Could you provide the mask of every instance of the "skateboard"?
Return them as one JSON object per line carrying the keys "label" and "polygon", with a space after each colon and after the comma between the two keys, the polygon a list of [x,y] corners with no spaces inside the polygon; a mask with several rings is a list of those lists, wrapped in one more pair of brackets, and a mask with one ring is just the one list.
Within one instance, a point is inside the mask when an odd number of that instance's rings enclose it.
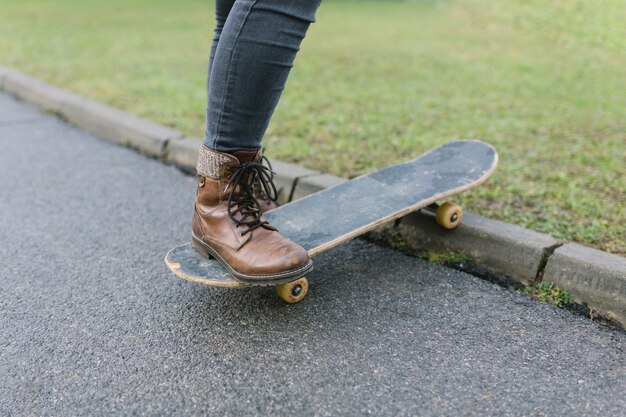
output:
{"label": "skateboard", "polygon": [[[438,205],[438,201],[480,185],[490,177],[498,164],[498,154],[491,145],[477,140],[451,141],[410,161],[381,169],[361,176],[281,206],[264,214],[270,222],[284,236],[299,244],[313,257],[388,222],[393,221],[420,209],[434,213],[437,224],[447,229],[453,229],[459,225],[462,219],[462,208],[449,202]],[[192,282],[218,287],[239,288],[253,285],[237,281],[217,260],[205,258],[194,249],[191,242],[171,249],[165,257],[165,263],[176,276]],[[297,303],[305,297],[308,287],[306,276],[276,286],[278,296],[288,303]]]}

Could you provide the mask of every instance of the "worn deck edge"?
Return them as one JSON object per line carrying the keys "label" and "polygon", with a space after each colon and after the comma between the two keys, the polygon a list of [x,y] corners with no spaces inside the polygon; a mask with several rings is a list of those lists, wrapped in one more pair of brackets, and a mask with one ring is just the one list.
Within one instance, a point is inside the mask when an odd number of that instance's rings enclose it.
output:
{"label": "worn deck edge", "polygon": [[179,245],[169,251],[164,258],[165,263],[172,273],[173,273],[178,277],[187,281],[205,285],[227,288],[241,288],[248,287],[251,285],[234,280],[214,280],[200,277],[192,274],[188,274],[180,269],[180,263],[170,259],[170,254],[175,250],[182,246],[190,245],[189,243],[184,245]]}

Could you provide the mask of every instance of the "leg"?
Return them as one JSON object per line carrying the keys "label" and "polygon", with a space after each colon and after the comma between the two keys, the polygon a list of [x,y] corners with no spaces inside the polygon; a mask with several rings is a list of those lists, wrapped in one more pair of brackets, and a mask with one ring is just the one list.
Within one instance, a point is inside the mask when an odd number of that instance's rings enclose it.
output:
{"label": "leg", "polygon": [[199,253],[215,258],[238,280],[251,284],[278,284],[298,279],[312,269],[312,262],[303,248],[280,235],[261,213],[261,207],[254,196],[253,186],[258,183],[275,200],[276,190],[273,184],[271,171],[261,163],[261,140],[280,97],[297,52],[321,0],[218,0],[216,7],[217,23],[209,68],[209,84],[206,139],[199,152],[197,170],[198,184],[192,228],[193,243]]}
{"label": "leg", "polygon": [[210,82],[210,77],[212,65],[214,60],[215,54],[223,28],[230,12],[234,4],[235,0],[215,0],[215,7],[216,25],[214,30],[214,34],[211,47],[210,58],[208,68],[207,87]]}
{"label": "leg", "polygon": [[[261,141],[275,108],[278,103],[297,52],[309,26],[314,20],[316,11],[321,0],[235,0],[222,27],[219,20],[210,68],[205,147],[222,152],[233,152],[237,150],[255,150],[261,148]],[[218,13],[222,18],[228,5],[222,4]]]}

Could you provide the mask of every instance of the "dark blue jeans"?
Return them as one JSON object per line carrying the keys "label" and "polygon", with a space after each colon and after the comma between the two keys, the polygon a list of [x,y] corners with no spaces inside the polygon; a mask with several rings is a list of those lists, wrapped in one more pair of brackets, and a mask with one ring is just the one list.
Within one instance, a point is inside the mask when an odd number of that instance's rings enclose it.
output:
{"label": "dark blue jeans", "polygon": [[204,145],[211,149],[223,152],[232,152],[236,150],[255,150],[261,148],[261,141],[284,88],[290,70],[309,25],[313,22],[321,0],[216,0],[216,27],[211,52],[208,74],[207,126]]}

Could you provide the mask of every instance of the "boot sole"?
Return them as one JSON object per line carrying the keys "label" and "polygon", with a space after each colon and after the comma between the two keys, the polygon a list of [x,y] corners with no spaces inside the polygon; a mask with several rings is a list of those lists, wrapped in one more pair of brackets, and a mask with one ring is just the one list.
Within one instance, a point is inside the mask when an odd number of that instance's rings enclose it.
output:
{"label": "boot sole", "polygon": [[248,284],[260,286],[267,285],[277,285],[293,281],[302,277],[313,270],[313,264],[310,259],[307,264],[297,269],[273,274],[250,275],[238,272],[231,267],[215,250],[192,234],[192,245],[197,252],[210,259],[216,259],[237,281]]}

